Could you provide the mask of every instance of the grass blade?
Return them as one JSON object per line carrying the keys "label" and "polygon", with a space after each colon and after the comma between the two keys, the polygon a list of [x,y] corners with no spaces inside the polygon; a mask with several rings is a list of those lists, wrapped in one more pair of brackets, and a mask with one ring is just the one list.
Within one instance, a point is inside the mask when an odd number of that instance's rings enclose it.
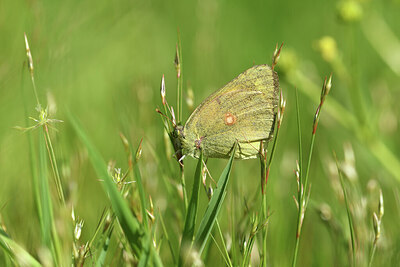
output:
{"label": "grass blade", "polygon": [[202,252],[207,241],[209,237],[211,231],[216,220],[226,194],[227,185],[228,183],[230,174],[237,145],[236,144],[233,150],[230,158],[218,181],[217,187],[208,205],[205,213],[201,221],[195,240],[195,245],[199,250],[200,254]]}
{"label": "grass blade", "polygon": [[340,180],[340,184],[342,189],[345,203],[349,226],[351,239],[352,249],[352,257],[353,261],[351,266],[356,266],[356,240],[355,233],[350,206],[350,205],[347,194],[341,169],[340,169],[338,161],[336,157],[336,154],[334,154],[336,165],[339,175]]}
{"label": "grass blade", "polygon": [[[191,198],[188,207],[186,215],[184,228],[183,231],[180,249],[180,255],[183,256],[183,252],[185,245],[189,244],[192,245],[198,209],[199,193],[201,177],[202,177],[203,157],[203,153],[201,153],[195,172],[193,185]],[[183,265],[182,264],[181,257],[179,259],[179,266]]]}
{"label": "grass blade", "polygon": [[[137,163],[138,157],[136,156],[135,163],[133,169],[134,175],[136,182],[137,188],[138,188],[141,205],[141,209],[143,221],[143,224],[146,230],[150,229],[149,228],[147,211],[146,213],[147,206],[144,189],[143,185],[141,175],[138,164]],[[137,149],[136,153],[134,153],[132,145],[130,145],[131,152],[133,156],[140,154],[141,147],[143,139],[142,139]]]}
{"label": "grass blade", "polygon": [[42,266],[37,260],[24,249],[11,239],[9,237],[1,228],[0,230],[0,247],[2,247],[4,252],[8,255],[15,261],[16,265],[23,266],[27,266],[38,267]]}
{"label": "grass blade", "polygon": [[42,136],[40,134],[39,139],[39,177],[38,175],[39,181],[39,196],[42,209],[42,213],[40,217],[42,218],[41,225],[41,229],[42,241],[49,249],[51,246],[51,232],[52,210],[48,183],[47,178],[47,163],[45,147],[44,141]]}
{"label": "grass blade", "polygon": [[105,265],[105,261],[107,254],[111,237],[113,231],[113,227],[111,227],[108,231],[107,235],[105,235],[105,239],[103,244],[102,245],[101,251],[97,258],[95,259],[96,261],[95,265],[96,267],[100,267]]}
{"label": "grass blade", "polygon": [[70,121],[75,131],[88,150],[89,157],[98,176],[104,180],[102,184],[103,188],[108,195],[113,209],[125,234],[134,253],[139,257],[142,251],[142,239],[145,234],[138,220],[132,214],[127,204],[121,195],[107,170],[107,166],[83,130],[81,126],[72,114],[69,114]]}

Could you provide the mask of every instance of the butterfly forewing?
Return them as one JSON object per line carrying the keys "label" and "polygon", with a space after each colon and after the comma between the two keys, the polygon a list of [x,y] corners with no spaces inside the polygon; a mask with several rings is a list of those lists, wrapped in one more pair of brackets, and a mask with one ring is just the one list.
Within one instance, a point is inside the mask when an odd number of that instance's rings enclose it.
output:
{"label": "butterfly forewing", "polygon": [[205,156],[210,157],[229,157],[231,149],[236,141],[240,142],[236,157],[239,158],[249,158],[257,155],[260,140],[267,140],[270,138],[278,102],[278,96],[279,84],[277,74],[267,65],[259,65],[251,68],[241,74],[236,78],[222,88],[211,95],[199,105],[189,118],[185,126],[185,138],[191,147],[196,148],[195,142],[198,140]]}

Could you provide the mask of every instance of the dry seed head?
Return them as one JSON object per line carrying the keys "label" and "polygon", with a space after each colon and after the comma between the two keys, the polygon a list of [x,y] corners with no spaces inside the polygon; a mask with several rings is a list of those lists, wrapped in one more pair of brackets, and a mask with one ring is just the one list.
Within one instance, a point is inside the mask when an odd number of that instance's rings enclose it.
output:
{"label": "dry seed head", "polygon": [[375,242],[379,239],[381,230],[380,227],[380,223],[381,223],[376,213],[374,211],[373,216],[373,224],[375,236]]}
{"label": "dry seed head", "polygon": [[292,196],[294,201],[297,208],[298,211],[299,209],[299,205],[297,200],[295,196],[294,195]]}
{"label": "dry seed head", "polygon": [[74,209],[72,206],[71,216],[73,221],[75,222],[75,216]]}
{"label": "dry seed head", "polygon": [[127,139],[121,131],[120,134],[119,133],[122,142],[126,151],[129,151],[129,143]]}
{"label": "dry seed head", "polygon": [[379,199],[378,212],[379,212],[378,216],[379,220],[381,220],[384,214],[384,203],[382,190],[380,190],[380,195]]}
{"label": "dry seed head", "polygon": [[165,98],[166,94],[165,83],[164,74],[163,74],[161,83],[161,87],[160,91],[161,91],[162,104],[164,105],[166,104],[166,100]]}
{"label": "dry seed head", "polygon": [[332,85],[332,73],[331,73],[327,81],[326,86],[325,92],[325,96],[328,95],[331,89]]}
{"label": "dry seed head", "polygon": [[176,121],[173,107],[171,105],[171,113],[173,125],[176,125]]}
{"label": "dry seed head", "polygon": [[24,32],[25,43],[26,47],[26,51],[28,60],[28,66],[31,73],[32,76],[33,74],[34,69],[33,62],[33,61],[31,53],[29,46],[29,45],[26,34]]}
{"label": "dry seed head", "polygon": [[156,222],[155,221],[155,217],[150,211],[146,209],[146,212],[148,216],[152,223]]}
{"label": "dry seed head", "polygon": [[207,188],[206,183],[206,179],[207,175],[206,170],[204,167],[202,170],[202,182],[204,187]]}
{"label": "dry seed head", "polygon": [[327,77],[325,77],[323,85],[321,92],[320,99],[320,103],[321,103],[320,105],[324,102],[326,94],[326,89]]}
{"label": "dry seed head", "polygon": [[139,146],[136,153],[136,160],[137,162],[140,158],[142,154],[142,147],[143,137],[140,142]]}
{"label": "dry seed head", "polygon": [[154,205],[153,204],[151,195],[149,195],[150,210],[153,215],[154,212]]}
{"label": "dry seed head", "polygon": [[104,225],[103,232],[106,232],[109,228],[110,224],[111,226],[112,219],[111,215],[108,213],[106,217]]}
{"label": "dry seed head", "polygon": [[177,77],[180,78],[181,74],[180,58],[179,57],[179,48],[177,43],[176,45],[176,49],[175,60],[174,62],[177,74]]}
{"label": "dry seed head", "polygon": [[298,161],[296,159],[296,168],[295,173],[297,185],[297,189],[299,193],[300,190],[300,169]]}
{"label": "dry seed head", "polygon": [[284,99],[283,94],[281,89],[280,94],[280,109],[282,112],[283,113],[285,109],[286,103],[286,99]]}
{"label": "dry seed head", "polygon": [[211,185],[211,183],[208,188],[207,194],[209,199],[211,199],[211,198],[213,195],[213,189]]}
{"label": "dry seed head", "polygon": [[273,57],[272,64],[272,68],[273,70],[276,65],[279,59],[281,51],[283,44],[283,42],[279,48],[278,50],[278,44],[276,44],[276,46]]}
{"label": "dry seed head", "polygon": [[286,105],[286,101],[283,97],[282,90],[280,93],[280,103],[278,113],[278,126],[280,126],[282,122],[283,118]]}
{"label": "dry seed head", "polygon": [[75,240],[79,240],[81,235],[82,229],[84,225],[84,221],[82,220],[81,220],[75,224],[74,235]]}

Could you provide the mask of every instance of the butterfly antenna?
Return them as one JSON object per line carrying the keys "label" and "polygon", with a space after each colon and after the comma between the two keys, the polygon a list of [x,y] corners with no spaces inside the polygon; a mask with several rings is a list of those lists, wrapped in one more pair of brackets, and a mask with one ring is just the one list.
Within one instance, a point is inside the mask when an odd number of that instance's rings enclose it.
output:
{"label": "butterfly antenna", "polygon": [[176,127],[176,124],[173,119],[172,121],[171,118],[170,118],[163,113],[162,114],[162,110],[161,112],[158,108],[156,108],[156,112],[163,116],[165,118],[172,123],[173,127]]}

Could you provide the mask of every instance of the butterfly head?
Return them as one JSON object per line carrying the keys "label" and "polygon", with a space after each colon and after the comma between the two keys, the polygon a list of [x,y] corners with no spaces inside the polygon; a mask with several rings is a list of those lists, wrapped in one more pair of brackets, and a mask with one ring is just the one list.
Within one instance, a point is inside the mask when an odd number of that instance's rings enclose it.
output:
{"label": "butterfly head", "polygon": [[199,158],[201,149],[202,149],[202,142],[204,138],[205,137],[199,137],[194,134],[190,131],[189,131],[184,127],[180,125],[176,126],[175,131],[176,140],[174,144],[176,143],[175,147],[175,151],[180,151],[181,155],[177,154],[178,158],[180,156],[191,156],[195,158]]}

